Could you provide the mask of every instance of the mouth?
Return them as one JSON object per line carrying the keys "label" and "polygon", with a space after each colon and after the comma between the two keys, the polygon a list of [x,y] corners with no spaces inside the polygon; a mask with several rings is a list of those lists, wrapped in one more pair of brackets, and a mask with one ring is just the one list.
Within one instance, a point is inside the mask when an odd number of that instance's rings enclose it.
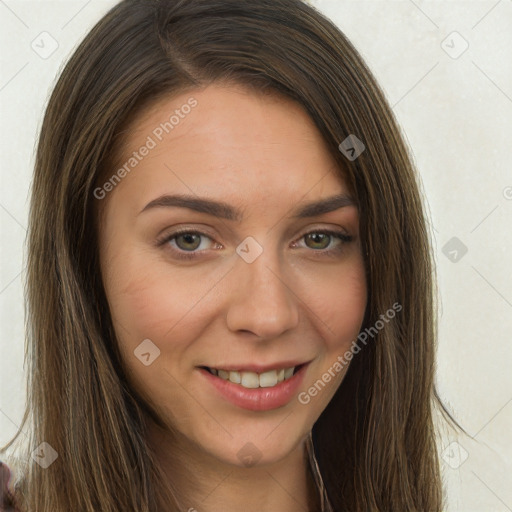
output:
{"label": "mouth", "polygon": [[231,370],[202,366],[200,367],[216,377],[248,389],[265,388],[272,388],[285,381],[292,378],[298,371],[308,363],[265,371],[260,373],[252,371],[236,370]]}
{"label": "mouth", "polygon": [[234,365],[222,368],[203,366],[198,366],[199,374],[206,385],[206,389],[213,389],[215,395],[221,397],[237,407],[252,411],[259,412],[275,410],[290,404],[302,384],[311,361],[301,364],[289,361],[265,366],[256,364],[248,365]]}

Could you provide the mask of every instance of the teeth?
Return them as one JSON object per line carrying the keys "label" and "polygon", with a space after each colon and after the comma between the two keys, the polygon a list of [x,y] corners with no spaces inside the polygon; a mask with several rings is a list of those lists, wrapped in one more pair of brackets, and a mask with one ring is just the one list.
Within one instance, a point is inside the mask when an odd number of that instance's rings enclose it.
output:
{"label": "teeth", "polygon": [[272,387],[285,380],[290,378],[294,374],[295,367],[287,368],[269,371],[259,374],[254,372],[244,371],[229,371],[210,368],[211,373],[225,380],[228,380],[233,383],[239,384],[246,388],[253,389],[260,387],[264,388],[268,387]]}
{"label": "teeth", "polygon": [[259,375],[259,383],[260,387],[271,387],[276,385],[277,383],[277,371],[274,370],[272,371],[265,372]]}
{"label": "teeth", "polygon": [[290,378],[293,374],[295,368],[293,366],[292,368],[288,368],[284,370],[284,378],[286,379]]}
{"label": "teeth", "polygon": [[237,371],[230,371],[229,374],[229,380],[234,383],[240,384],[241,382],[241,376],[239,372]]}
{"label": "teeth", "polygon": [[259,378],[257,373],[251,372],[241,372],[241,384],[243,387],[250,388],[258,388],[259,386]]}

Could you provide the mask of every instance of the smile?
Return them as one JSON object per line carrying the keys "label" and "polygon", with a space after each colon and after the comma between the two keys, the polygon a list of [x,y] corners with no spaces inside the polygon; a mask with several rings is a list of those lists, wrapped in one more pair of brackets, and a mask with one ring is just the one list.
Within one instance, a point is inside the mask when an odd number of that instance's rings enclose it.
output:
{"label": "smile", "polygon": [[218,396],[239,408],[255,411],[270,411],[289,404],[297,393],[303,381],[310,361],[302,364],[290,362],[284,363],[281,368],[278,364],[272,368],[255,365],[249,365],[244,369],[236,369],[238,365],[234,365],[226,369],[201,366],[197,368],[201,377],[209,389],[214,392],[214,396]]}
{"label": "smile", "polygon": [[296,370],[300,369],[301,365],[291,367],[268,371],[260,373],[249,371],[227,370],[205,367],[210,373],[224,380],[237,384],[247,389],[266,388],[273,387],[282,382],[292,377]]}

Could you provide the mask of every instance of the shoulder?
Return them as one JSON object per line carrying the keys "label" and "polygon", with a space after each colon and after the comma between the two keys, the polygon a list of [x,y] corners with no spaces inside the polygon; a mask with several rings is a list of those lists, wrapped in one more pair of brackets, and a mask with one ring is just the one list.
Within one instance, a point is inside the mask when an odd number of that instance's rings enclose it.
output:
{"label": "shoulder", "polygon": [[0,461],[0,511],[5,512],[15,512],[16,510],[14,494],[12,487],[11,471],[9,467],[4,462]]}

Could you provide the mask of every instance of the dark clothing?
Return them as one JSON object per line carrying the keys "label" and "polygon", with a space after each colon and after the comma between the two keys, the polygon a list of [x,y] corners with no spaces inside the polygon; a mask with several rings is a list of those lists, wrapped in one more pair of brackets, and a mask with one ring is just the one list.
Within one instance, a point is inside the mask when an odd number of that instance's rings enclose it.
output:
{"label": "dark clothing", "polygon": [[0,462],[0,511],[5,512],[16,512],[17,510],[13,491],[10,486],[11,472],[7,465],[4,463]]}

